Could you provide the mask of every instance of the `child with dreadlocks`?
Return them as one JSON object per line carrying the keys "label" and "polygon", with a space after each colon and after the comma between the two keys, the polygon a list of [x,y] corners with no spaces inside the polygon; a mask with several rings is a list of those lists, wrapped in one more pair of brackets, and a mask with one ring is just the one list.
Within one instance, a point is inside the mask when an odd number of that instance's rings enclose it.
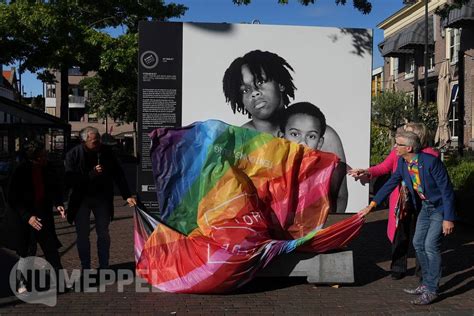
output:
{"label": "child with dreadlocks", "polygon": [[[231,106],[234,113],[238,112],[248,116],[251,120],[244,124],[243,127],[256,130],[278,136],[280,128],[280,121],[283,110],[287,107],[291,99],[295,99],[295,87],[290,71],[294,71],[285,59],[274,53],[266,51],[254,50],[234,60],[225,72],[223,79],[223,89],[226,100]],[[338,135],[332,127],[327,126],[324,143],[320,150],[335,153],[345,164],[345,155],[341,140]],[[347,204],[347,187],[345,179],[339,193],[343,197],[337,208],[338,212],[344,212]]]}
{"label": "child with dreadlocks", "polygon": [[247,114],[251,120],[243,125],[244,127],[272,134],[277,137],[279,129],[279,114],[290,102],[289,98],[294,99],[294,92],[296,89],[293,83],[293,79],[288,70],[294,70],[284,59],[273,53],[256,50],[250,52],[245,55],[234,60],[225,72],[223,80],[223,86],[226,102],[230,103],[232,109],[234,113],[239,112],[243,114]]}

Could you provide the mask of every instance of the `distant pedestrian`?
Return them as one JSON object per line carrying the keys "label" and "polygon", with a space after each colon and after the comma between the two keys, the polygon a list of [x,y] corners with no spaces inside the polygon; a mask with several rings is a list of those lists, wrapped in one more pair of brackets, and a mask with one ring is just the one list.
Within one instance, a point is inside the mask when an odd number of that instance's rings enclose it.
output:
{"label": "distant pedestrian", "polygon": [[431,155],[420,152],[421,148],[420,140],[414,132],[401,132],[396,135],[396,152],[399,157],[397,169],[385,185],[380,189],[369,206],[361,211],[367,215],[375,206],[383,201],[397,185],[404,181],[409,191],[415,207],[419,211],[413,243],[422,271],[422,282],[417,288],[403,290],[408,293],[420,296],[411,302],[416,305],[427,305],[437,300],[439,283],[441,276],[441,245],[442,235],[447,235],[453,233],[455,216],[454,209],[454,192],[446,168],[439,159]]}
{"label": "distant pedestrian", "polygon": [[80,131],[81,143],[67,153],[65,162],[66,172],[66,181],[71,190],[68,206],[68,221],[75,224],[77,236],[77,247],[81,263],[83,269],[91,269],[90,243],[89,239],[90,231],[90,212],[94,213],[97,238],[97,246],[100,269],[107,269],[109,265],[110,239],[109,226],[114,214],[113,202],[114,192],[114,182],[116,183],[124,200],[132,207],[136,204],[136,200],[131,193],[121,165],[110,147],[102,144],[98,130],[92,127],[87,127]]}
{"label": "distant pedestrian", "polygon": [[63,187],[59,179],[57,170],[53,169],[47,160],[47,154],[42,143],[35,140],[29,140],[23,146],[22,151],[25,159],[20,163],[12,173],[7,195],[9,206],[18,220],[14,228],[10,227],[10,230],[15,232],[15,242],[17,253],[20,257],[17,275],[17,293],[22,294],[27,291],[28,283],[27,276],[20,272],[27,268],[25,258],[36,254],[36,242],[40,245],[46,259],[57,272],[62,268],[58,250],[61,246],[56,234],[53,213],[53,205],[64,219],[65,211],[63,204]]}

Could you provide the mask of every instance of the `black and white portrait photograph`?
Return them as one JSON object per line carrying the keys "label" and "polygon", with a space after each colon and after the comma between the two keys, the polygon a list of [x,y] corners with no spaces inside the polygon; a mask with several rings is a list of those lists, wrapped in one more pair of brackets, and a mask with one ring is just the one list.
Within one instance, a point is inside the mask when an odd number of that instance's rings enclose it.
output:
{"label": "black and white portrait photograph", "polygon": [[370,89],[372,58],[372,30],[362,29],[246,24],[166,23],[149,23],[141,24],[140,41],[141,85],[139,111],[143,120],[142,129],[143,134],[154,127],[171,126],[185,126],[197,121],[213,119],[282,137],[317,150],[335,153],[341,161],[335,186],[337,200],[333,211],[339,213],[353,213],[368,203],[368,188],[346,177],[346,171],[349,166],[369,165],[370,113]]}

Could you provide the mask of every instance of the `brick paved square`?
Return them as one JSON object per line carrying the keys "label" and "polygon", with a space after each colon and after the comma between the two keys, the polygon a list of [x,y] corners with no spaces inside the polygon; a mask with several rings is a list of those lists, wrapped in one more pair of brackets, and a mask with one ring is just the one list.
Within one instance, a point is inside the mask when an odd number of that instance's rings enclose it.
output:
{"label": "brick paved square", "polygon": [[[411,297],[401,292],[403,288],[417,285],[416,277],[410,275],[398,281],[391,280],[388,270],[390,263],[390,245],[385,235],[387,210],[370,214],[361,234],[348,248],[354,250],[355,284],[336,287],[308,284],[305,278],[258,278],[235,292],[223,295],[198,295],[163,293],[136,293],[135,286],[125,284],[123,292],[118,291],[117,284],[108,285],[103,293],[78,293],[74,292],[58,295],[57,306],[51,307],[35,304],[27,304],[10,297],[5,285],[8,279],[9,268],[16,262],[12,253],[4,249],[0,249],[2,271],[1,280],[0,314],[23,313],[112,314],[130,314],[141,313],[167,315],[181,314],[200,315],[218,314],[233,315],[246,315],[295,314],[302,315],[354,313],[359,314],[397,314],[428,313],[460,315],[474,315],[474,228],[460,224],[456,225],[456,234],[445,239],[443,255],[444,268],[441,286],[442,294],[439,301],[433,305],[422,307],[409,304]],[[112,241],[110,262],[113,269],[124,268],[134,270],[133,237],[133,209],[126,207],[121,199],[116,198],[116,216],[110,227]],[[75,229],[57,216],[56,226],[59,237],[63,245],[61,252],[62,263],[66,269],[80,268],[80,264],[75,246]],[[96,251],[96,236],[93,228],[91,239],[92,267],[98,267]],[[328,224],[337,221],[348,215],[331,215]],[[409,258],[409,272],[414,273],[414,258]]]}

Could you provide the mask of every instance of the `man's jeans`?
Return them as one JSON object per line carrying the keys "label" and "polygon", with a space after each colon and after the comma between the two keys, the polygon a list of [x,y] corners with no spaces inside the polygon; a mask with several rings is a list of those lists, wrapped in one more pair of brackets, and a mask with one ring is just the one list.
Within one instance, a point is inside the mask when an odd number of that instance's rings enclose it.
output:
{"label": "man's jeans", "polygon": [[91,209],[94,215],[97,237],[97,248],[100,268],[108,268],[109,262],[110,237],[109,233],[110,213],[108,205],[106,200],[100,197],[86,197],[82,203],[75,219],[75,223],[77,236],[77,247],[81,263],[83,269],[90,269],[90,261],[91,261],[89,236],[90,234],[90,215]]}
{"label": "man's jeans", "polygon": [[438,289],[438,285],[441,277],[441,247],[442,233],[443,213],[435,209],[433,205],[427,201],[423,201],[421,210],[418,216],[415,233],[413,240],[413,244],[422,270],[423,285],[425,285],[430,292],[436,293]]}

